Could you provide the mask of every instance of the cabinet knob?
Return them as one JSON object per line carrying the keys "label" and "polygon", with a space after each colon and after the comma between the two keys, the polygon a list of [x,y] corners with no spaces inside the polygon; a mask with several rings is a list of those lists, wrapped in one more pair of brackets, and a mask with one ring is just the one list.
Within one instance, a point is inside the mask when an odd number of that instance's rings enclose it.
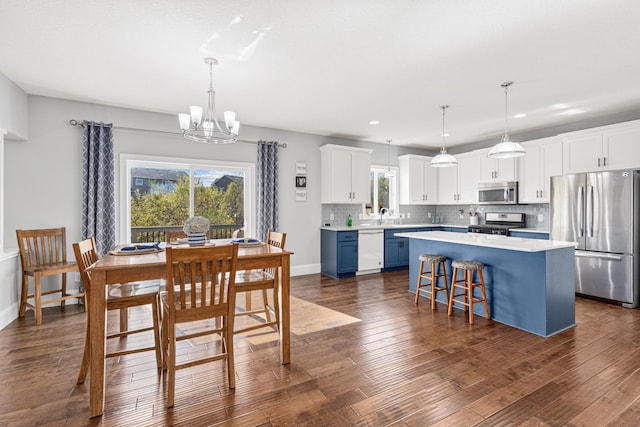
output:
{"label": "cabinet knob", "polygon": [[601,161],[599,157],[597,160],[597,166],[600,167],[601,165]]}
{"label": "cabinet knob", "polygon": [[603,157],[603,166],[607,167],[606,166],[606,157]]}

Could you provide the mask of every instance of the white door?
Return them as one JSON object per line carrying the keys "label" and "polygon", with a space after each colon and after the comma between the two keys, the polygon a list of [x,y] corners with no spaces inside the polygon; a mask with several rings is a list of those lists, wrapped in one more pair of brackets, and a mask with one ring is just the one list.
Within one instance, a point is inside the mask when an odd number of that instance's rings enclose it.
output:
{"label": "white door", "polygon": [[437,196],[438,204],[456,204],[458,196],[457,187],[458,189],[458,168],[462,166],[460,164],[456,167],[450,167],[438,168],[437,175],[438,187]]}
{"label": "white door", "polygon": [[[563,140],[563,168],[564,174],[573,174],[601,170],[602,166],[602,148],[603,138],[602,134],[597,134],[571,138]],[[600,160],[600,166],[598,163]]]}
{"label": "white door", "polygon": [[370,201],[370,176],[371,172],[370,163],[370,154],[365,152],[354,152],[351,153],[351,163],[350,167],[351,175],[351,186],[352,198],[350,203],[365,203]]}
{"label": "white door", "polygon": [[351,176],[351,156],[349,152],[339,150],[331,151],[331,173],[330,177],[331,183],[331,203],[352,203],[353,201],[352,197]]}

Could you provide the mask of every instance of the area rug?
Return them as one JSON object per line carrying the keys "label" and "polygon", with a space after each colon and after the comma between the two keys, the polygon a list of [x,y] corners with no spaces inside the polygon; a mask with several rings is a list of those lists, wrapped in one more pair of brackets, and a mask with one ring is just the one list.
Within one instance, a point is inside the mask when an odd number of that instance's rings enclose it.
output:
{"label": "area rug", "polygon": [[[362,320],[334,310],[291,296],[290,296],[291,330],[292,334],[299,336],[355,323]],[[244,337],[250,344],[255,345],[278,340],[278,334],[275,329],[265,328],[247,332],[238,337]],[[236,317],[236,328],[238,329],[258,323],[258,321],[247,316]],[[260,292],[253,292],[252,305],[254,308],[262,305]],[[244,307],[245,298],[241,295],[237,300],[237,304],[240,309]]]}

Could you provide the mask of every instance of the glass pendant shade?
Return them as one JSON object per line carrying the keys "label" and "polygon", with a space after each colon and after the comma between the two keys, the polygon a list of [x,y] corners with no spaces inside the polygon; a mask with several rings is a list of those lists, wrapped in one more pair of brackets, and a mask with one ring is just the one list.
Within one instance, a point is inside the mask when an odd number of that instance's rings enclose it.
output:
{"label": "glass pendant shade", "polygon": [[208,92],[208,103],[206,111],[200,106],[190,106],[188,114],[180,113],[179,116],[180,129],[182,130],[184,138],[197,142],[210,143],[232,143],[237,141],[240,123],[235,120],[235,112],[231,111],[225,111],[223,126],[220,125],[216,116],[215,99],[215,91],[213,90],[212,75],[212,68],[219,62],[214,58],[205,58],[205,63],[209,65],[210,69],[210,84]]}
{"label": "glass pendant shade", "polygon": [[523,156],[526,154],[526,150],[522,146],[521,144],[509,140],[508,136],[503,138],[503,140],[499,143],[492,147],[488,154],[489,158],[503,159]]}
{"label": "glass pendant shade", "polygon": [[458,162],[456,158],[452,155],[447,153],[445,148],[443,147],[440,153],[431,159],[430,166],[435,167],[448,167],[457,166]]}
{"label": "glass pendant shade", "polygon": [[435,167],[450,167],[457,166],[458,162],[456,158],[452,155],[447,153],[445,142],[445,110],[450,106],[446,105],[441,106],[442,112],[442,147],[440,153],[431,159],[430,166]]}
{"label": "glass pendant shade", "polygon": [[525,155],[526,151],[519,143],[511,141],[510,140],[507,128],[508,113],[507,108],[507,97],[508,87],[513,84],[512,80],[504,83],[500,86],[505,89],[505,128],[504,135],[501,142],[493,146],[487,155],[489,158],[502,159],[518,157]]}

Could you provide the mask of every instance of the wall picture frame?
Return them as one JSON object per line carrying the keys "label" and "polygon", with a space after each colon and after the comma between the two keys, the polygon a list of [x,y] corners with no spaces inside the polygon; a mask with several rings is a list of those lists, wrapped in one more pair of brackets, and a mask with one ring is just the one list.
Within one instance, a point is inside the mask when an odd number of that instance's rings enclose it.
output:
{"label": "wall picture frame", "polygon": [[295,174],[298,175],[306,175],[307,173],[307,163],[305,162],[296,162],[295,167]]}

